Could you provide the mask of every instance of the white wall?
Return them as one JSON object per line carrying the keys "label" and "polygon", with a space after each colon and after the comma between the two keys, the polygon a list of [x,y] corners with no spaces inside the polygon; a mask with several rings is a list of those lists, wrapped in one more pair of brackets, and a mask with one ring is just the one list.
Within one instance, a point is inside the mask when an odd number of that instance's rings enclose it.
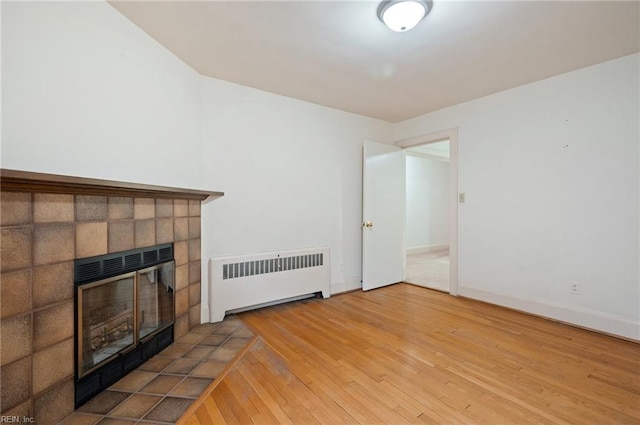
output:
{"label": "white wall", "polygon": [[361,287],[362,146],[365,139],[390,142],[392,138],[391,124],[214,79],[202,77],[203,115],[202,119],[204,184],[224,190],[226,196],[203,206],[203,259],[237,254],[325,246],[330,247],[332,293]]}
{"label": "white wall", "polygon": [[433,249],[442,248],[449,245],[449,162],[407,153],[406,162],[406,237],[407,251],[411,253],[426,252]]}
{"label": "white wall", "polygon": [[5,168],[192,188],[200,186],[200,112],[199,75],[170,53],[105,2],[2,2],[2,145],[1,166]]}
{"label": "white wall", "polygon": [[[466,202],[459,207],[459,294],[501,304],[631,338],[640,339],[640,290],[638,266],[639,250],[639,170],[640,108],[639,65],[640,55],[636,54],[562,75],[445,109],[397,124],[394,128],[396,141],[457,127],[459,140],[459,192],[466,192]],[[569,281],[578,281],[581,286],[581,295],[569,295]]]}
{"label": "white wall", "polygon": [[[315,246],[330,246],[332,260],[332,289],[337,292],[359,287],[361,271],[361,160],[363,139],[392,142],[391,124],[203,77],[196,73],[105,2],[3,2],[2,7],[2,168],[174,186],[226,191],[226,196],[203,206],[203,283],[208,281],[207,259],[211,256]],[[203,317],[206,317],[207,284],[203,284]]]}

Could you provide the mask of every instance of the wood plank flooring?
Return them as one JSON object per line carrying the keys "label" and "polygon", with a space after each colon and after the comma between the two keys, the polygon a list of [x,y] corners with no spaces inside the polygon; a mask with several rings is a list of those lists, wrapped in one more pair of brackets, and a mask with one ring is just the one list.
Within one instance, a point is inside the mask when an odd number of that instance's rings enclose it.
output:
{"label": "wood plank flooring", "polygon": [[400,284],[367,292],[354,292],[320,300],[303,301],[242,314],[239,318],[259,335],[247,351],[209,391],[180,423],[189,425],[232,424],[624,424],[640,424],[640,344],[622,340],[497,307],[405,284]]}

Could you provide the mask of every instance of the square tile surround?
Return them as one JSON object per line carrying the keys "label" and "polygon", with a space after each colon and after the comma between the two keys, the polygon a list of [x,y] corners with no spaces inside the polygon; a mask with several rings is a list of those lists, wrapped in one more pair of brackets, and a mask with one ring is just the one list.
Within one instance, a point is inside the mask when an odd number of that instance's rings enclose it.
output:
{"label": "square tile surround", "polygon": [[200,201],[178,199],[15,192],[2,191],[0,203],[1,244],[0,273],[0,368],[1,414],[33,417],[38,424],[57,423],[73,411],[74,306],[73,259],[109,253],[173,241],[176,264],[176,308],[175,339],[179,340],[200,324],[200,266]]}

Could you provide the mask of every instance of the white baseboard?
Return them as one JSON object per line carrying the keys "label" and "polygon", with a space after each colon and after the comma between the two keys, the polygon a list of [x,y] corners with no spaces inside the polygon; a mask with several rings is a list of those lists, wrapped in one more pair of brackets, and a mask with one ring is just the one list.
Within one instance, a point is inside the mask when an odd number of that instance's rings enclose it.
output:
{"label": "white baseboard", "polygon": [[435,244],[431,245],[426,245],[410,247],[406,248],[406,254],[410,255],[411,254],[430,253],[428,252],[440,251],[449,249],[449,244]]}
{"label": "white baseboard", "polygon": [[210,316],[209,305],[204,303],[201,303],[201,318],[200,323],[209,323],[210,319]]}
{"label": "white baseboard", "polygon": [[640,324],[613,314],[606,313],[591,309],[583,308],[571,305],[550,302],[549,300],[527,300],[494,293],[478,289],[458,286],[458,295],[510,308],[585,328],[640,341]]}
{"label": "white baseboard", "polygon": [[361,289],[362,287],[361,278],[358,276],[347,279],[343,282],[333,282],[331,285],[331,294],[333,295],[354,290]]}

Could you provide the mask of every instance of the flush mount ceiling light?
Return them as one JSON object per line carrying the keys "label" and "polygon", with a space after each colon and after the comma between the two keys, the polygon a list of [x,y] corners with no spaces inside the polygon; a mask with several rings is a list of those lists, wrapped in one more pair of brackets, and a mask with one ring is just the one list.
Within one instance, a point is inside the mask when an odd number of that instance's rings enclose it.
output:
{"label": "flush mount ceiling light", "polygon": [[430,11],[432,7],[432,0],[384,0],[379,6],[377,10],[377,14],[380,20],[388,26],[392,30],[398,32],[403,32],[411,29],[425,17]]}

